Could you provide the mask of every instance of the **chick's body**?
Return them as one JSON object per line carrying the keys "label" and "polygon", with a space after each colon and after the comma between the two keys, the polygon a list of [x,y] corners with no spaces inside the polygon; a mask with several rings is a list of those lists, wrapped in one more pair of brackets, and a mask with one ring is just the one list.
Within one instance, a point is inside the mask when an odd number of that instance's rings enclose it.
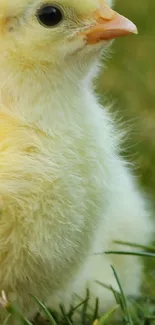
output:
{"label": "chick's body", "polygon": [[[150,241],[151,231],[151,225],[148,212],[143,199],[126,164],[119,156],[119,137],[110,118],[104,109],[99,105],[93,92],[90,81],[96,72],[96,53],[100,52],[100,45],[93,49],[72,53],[73,48],[77,52],[85,45],[81,39],[76,43],[73,36],[72,44],[66,39],[68,43],[69,59],[61,51],[56,55],[53,41],[53,55],[50,63],[49,51],[43,60],[43,45],[31,43],[31,47],[27,39],[23,40],[20,34],[16,37],[16,29],[21,29],[24,33],[24,28],[30,29],[35,22],[28,21],[26,27],[20,21],[14,28],[7,30],[7,42],[1,37],[1,42],[7,56],[1,54],[0,61],[1,80],[0,99],[0,207],[1,211],[0,220],[0,288],[6,291],[8,295],[15,293],[20,307],[27,317],[32,317],[38,309],[28,293],[33,294],[53,308],[57,308],[60,302],[66,303],[67,308],[72,301],[74,293],[83,297],[88,286],[92,296],[100,298],[100,306],[102,310],[114,303],[112,294],[94,282],[97,280],[117,288],[116,282],[111,269],[111,264],[115,267],[126,293],[135,295],[139,293],[142,275],[142,268],[138,257],[94,255],[96,253],[118,248],[112,241],[121,240],[146,244]],[[48,37],[45,42],[45,52],[50,45]],[[64,38],[62,44],[63,50],[66,46]],[[37,54],[40,49],[40,55],[37,60]],[[30,36],[35,40],[35,34]],[[61,38],[57,35],[59,44]],[[13,33],[13,40],[9,33]],[[86,55],[89,62],[85,62]]]}

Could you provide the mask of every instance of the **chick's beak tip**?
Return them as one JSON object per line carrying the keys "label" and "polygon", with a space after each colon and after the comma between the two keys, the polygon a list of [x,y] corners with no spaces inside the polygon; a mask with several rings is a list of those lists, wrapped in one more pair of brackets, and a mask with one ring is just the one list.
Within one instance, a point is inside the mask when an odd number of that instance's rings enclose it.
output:
{"label": "chick's beak tip", "polygon": [[133,33],[133,34],[137,34],[138,32],[137,28],[134,23],[125,17],[119,14],[107,6],[107,5],[103,4],[94,14],[94,17],[96,24],[92,27],[87,30],[83,33],[86,37],[88,45],[89,44],[94,44],[99,42],[103,40],[111,40],[115,38],[124,36]]}

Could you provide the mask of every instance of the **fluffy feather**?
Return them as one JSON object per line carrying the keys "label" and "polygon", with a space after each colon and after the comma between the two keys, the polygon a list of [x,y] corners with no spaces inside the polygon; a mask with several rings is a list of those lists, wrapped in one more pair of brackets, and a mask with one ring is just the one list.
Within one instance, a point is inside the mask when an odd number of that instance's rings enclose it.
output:
{"label": "fluffy feather", "polygon": [[20,0],[20,4],[7,0],[0,3],[0,13],[5,12],[3,17],[7,17],[0,32],[0,43],[2,50],[0,54],[0,213],[0,286],[10,297],[13,292],[25,316],[33,316],[37,310],[35,305],[29,295],[31,293],[54,308],[63,300],[68,307],[73,298],[72,294],[84,295],[86,287],[90,288],[93,297],[99,297],[101,304],[101,310],[113,304],[112,294],[96,284],[95,279],[117,288],[110,264],[114,265],[120,277],[124,289],[127,294],[139,295],[142,276],[142,265],[137,257],[94,255],[94,253],[117,248],[112,242],[116,239],[145,244],[149,243],[152,231],[148,208],[143,197],[140,193],[127,165],[119,156],[119,140],[114,125],[104,108],[99,105],[92,89],[92,79],[96,75],[101,49],[107,47],[106,43],[86,47],[83,39],[76,36],[76,32],[92,23],[91,14],[99,5],[97,0],[74,1],[66,0],[58,0],[66,12],[66,19],[63,24],[53,29],[46,29],[39,25],[34,15],[41,1]]}

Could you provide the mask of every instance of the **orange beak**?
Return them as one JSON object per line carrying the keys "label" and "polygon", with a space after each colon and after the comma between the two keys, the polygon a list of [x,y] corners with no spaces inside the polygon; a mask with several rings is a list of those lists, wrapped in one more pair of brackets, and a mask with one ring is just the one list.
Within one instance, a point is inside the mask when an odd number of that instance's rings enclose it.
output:
{"label": "orange beak", "polygon": [[86,36],[87,42],[89,44],[95,44],[103,40],[111,40],[115,38],[127,35],[131,33],[137,34],[138,32],[136,26],[129,20],[116,12],[103,3],[100,7],[95,13],[94,11],[94,18],[96,23],[95,26],[94,26],[89,29],[85,30],[82,34]]}

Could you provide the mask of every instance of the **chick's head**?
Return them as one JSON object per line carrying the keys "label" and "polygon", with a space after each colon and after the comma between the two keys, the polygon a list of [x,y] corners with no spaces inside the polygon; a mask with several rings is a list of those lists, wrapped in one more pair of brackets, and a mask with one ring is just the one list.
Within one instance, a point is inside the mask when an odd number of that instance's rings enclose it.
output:
{"label": "chick's head", "polygon": [[109,3],[111,6],[111,0],[33,0],[1,0],[0,7],[0,38],[1,54],[6,58],[12,58],[14,62],[21,63],[27,67],[33,63],[37,65],[45,63],[51,64],[53,67],[62,65],[66,62],[70,62],[74,59],[74,64],[78,64],[81,60],[85,60],[85,64],[93,60],[95,56],[99,54],[102,48],[104,48],[111,39],[133,32],[137,32],[134,24],[108,7]]}

